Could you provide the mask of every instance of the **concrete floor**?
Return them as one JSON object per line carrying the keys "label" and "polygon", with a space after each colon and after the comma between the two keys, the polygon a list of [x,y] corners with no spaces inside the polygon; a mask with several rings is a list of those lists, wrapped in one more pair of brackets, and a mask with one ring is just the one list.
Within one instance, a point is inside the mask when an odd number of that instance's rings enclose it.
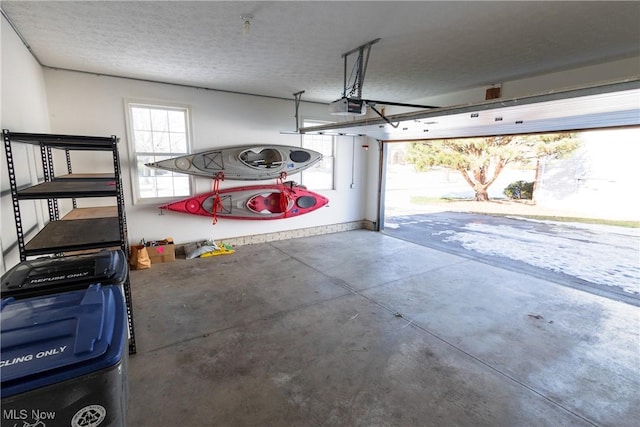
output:
{"label": "concrete floor", "polygon": [[131,272],[138,353],[130,358],[129,372],[131,396],[128,417],[130,426],[503,426],[635,426],[640,418],[640,308],[410,243],[379,233],[360,230],[242,247],[231,255],[153,265],[152,269]]}

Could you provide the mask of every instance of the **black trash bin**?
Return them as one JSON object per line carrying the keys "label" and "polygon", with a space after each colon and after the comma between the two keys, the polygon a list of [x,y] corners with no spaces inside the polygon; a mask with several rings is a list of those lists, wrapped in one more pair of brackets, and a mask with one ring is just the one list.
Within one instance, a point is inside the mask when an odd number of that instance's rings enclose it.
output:
{"label": "black trash bin", "polygon": [[103,285],[122,285],[128,274],[128,265],[124,252],[119,250],[105,250],[88,254],[45,258],[23,261],[2,275],[0,290],[2,298],[12,297],[19,299],[85,288],[91,284],[99,283]]}
{"label": "black trash bin", "polygon": [[0,317],[0,362],[2,425],[50,427],[55,426],[88,427],[125,426],[128,397],[127,352],[127,323],[125,302],[119,286],[93,284],[80,289],[18,299],[11,297],[2,299]]}

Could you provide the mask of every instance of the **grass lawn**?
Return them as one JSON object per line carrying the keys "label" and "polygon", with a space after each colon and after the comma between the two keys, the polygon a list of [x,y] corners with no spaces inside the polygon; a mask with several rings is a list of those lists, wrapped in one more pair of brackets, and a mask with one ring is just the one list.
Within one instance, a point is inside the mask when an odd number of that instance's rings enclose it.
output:
{"label": "grass lawn", "polygon": [[597,218],[580,217],[561,214],[550,214],[543,209],[536,207],[530,200],[515,200],[503,199],[493,200],[486,202],[478,202],[472,199],[460,199],[417,196],[410,197],[410,202],[415,205],[437,205],[455,211],[460,211],[499,216],[517,216],[531,219],[552,221],[607,225],[632,228],[640,228],[640,221],[621,220]]}

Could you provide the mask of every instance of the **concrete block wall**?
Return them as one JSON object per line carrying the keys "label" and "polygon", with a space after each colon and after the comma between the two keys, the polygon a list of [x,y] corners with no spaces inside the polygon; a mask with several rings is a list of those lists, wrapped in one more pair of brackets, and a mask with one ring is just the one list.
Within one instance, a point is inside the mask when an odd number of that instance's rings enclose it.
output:
{"label": "concrete block wall", "polygon": [[[372,221],[364,220],[360,220],[336,224],[324,225],[276,232],[229,238],[224,238],[216,241],[216,243],[224,243],[234,247],[262,243],[292,239],[341,232],[360,229],[375,230],[375,225]],[[176,253],[179,255],[184,255],[184,245],[176,245]]]}
{"label": "concrete block wall", "polygon": [[292,239],[340,232],[366,228],[365,221],[360,220],[343,223],[317,226],[299,229],[260,234],[231,238],[222,239],[224,242],[233,246],[239,246],[276,241]]}

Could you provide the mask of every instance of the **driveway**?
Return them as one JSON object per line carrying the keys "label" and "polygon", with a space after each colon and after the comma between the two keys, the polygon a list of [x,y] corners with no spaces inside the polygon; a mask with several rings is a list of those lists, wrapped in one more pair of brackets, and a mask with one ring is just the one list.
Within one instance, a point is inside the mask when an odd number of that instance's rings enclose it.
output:
{"label": "driveway", "polygon": [[515,217],[504,217],[473,213],[451,212],[431,212],[385,218],[384,233],[428,247],[471,258],[514,271],[519,271],[564,285],[640,306],[640,230],[631,228],[547,221],[536,221]]}

